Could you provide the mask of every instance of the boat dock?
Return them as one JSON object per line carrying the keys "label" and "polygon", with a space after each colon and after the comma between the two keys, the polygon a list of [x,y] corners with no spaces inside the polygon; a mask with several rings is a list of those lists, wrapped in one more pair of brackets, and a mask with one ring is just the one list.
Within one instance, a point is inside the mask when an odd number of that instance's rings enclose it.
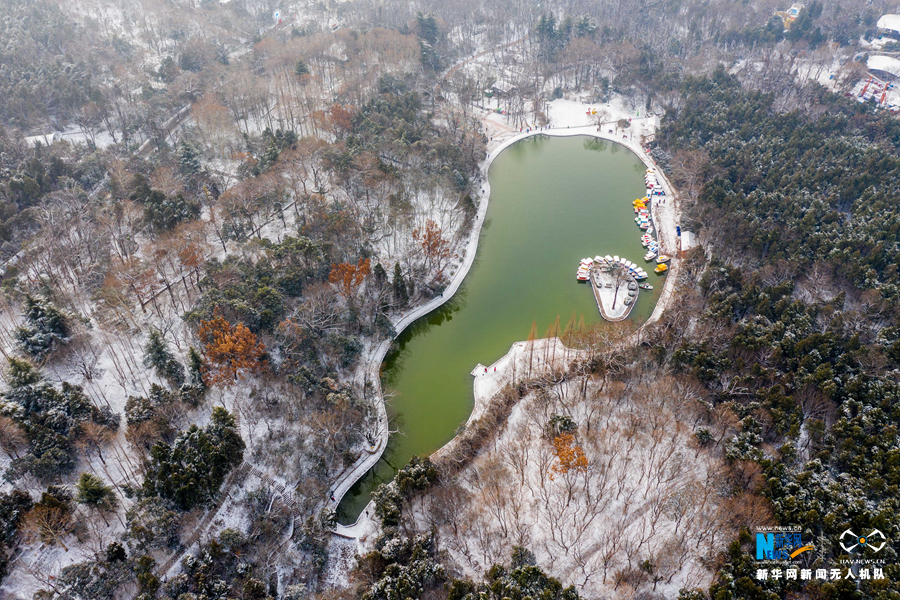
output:
{"label": "boat dock", "polygon": [[629,298],[629,287],[632,283],[637,290],[637,282],[632,275],[620,275],[617,288],[616,276],[606,272],[596,267],[592,269],[590,283],[601,315],[606,321],[616,322],[626,320],[636,303],[637,294],[631,297],[631,302],[626,304],[624,299]]}

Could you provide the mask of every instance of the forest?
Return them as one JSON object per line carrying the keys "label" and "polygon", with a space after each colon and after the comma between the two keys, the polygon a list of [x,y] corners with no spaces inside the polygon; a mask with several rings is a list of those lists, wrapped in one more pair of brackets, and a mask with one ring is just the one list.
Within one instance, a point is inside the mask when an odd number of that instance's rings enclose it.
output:
{"label": "forest", "polygon": [[[897,339],[897,210],[887,183],[895,179],[896,120],[866,106],[813,89],[803,90],[819,114],[774,111],[772,95],[745,89],[720,69],[710,77],[684,81],[684,106],[670,114],[663,127],[663,143],[670,151],[703,149],[705,182],[687,216],[716,251],[711,261],[696,255],[693,271],[698,293],[682,300],[700,315],[695,324],[674,318],[656,341],[658,361],[697,382],[710,409],[734,429],[734,437],[722,450],[744,484],[768,501],[777,523],[796,525],[826,548],[817,560],[847,558],[836,541],[845,529],[877,528],[890,537],[896,537],[896,463]],[[886,580],[823,582],[755,580],[752,539],[747,531],[732,544],[709,595],[713,598],[783,597],[800,592],[828,598],[888,598],[897,593],[896,549],[886,548]]]}
{"label": "forest", "polygon": [[[823,545],[807,565],[844,558],[834,540],[846,529],[876,527],[896,540],[898,362],[900,358],[897,179],[900,127],[892,114],[842,96],[864,73],[861,44],[877,36],[875,22],[892,8],[884,1],[811,2],[788,31],[772,12],[788,7],[769,1],[593,2],[272,2],[0,0],[0,347],[3,388],[0,394],[0,595],[44,599],[493,598],[657,597],[680,581],[682,598],[894,598],[899,567],[886,565],[887,580],[810,582],[756,579],[750,521],[797,525]],[[699,233],[703,248],[684,258],[676,306],[624,351],[625,330],[570,331],[564,342],[588,354],[563,371],[531,376],[502,391],[483,420],[465,431],[449,457],[416,458],[374,496],[379,531],[353,569],[338,563],[329,496],[383,435],[370,357],[404,315],[442,294],[459,266],[481,203],[490,88],[507,129],[549,122],[552,101],[605,103],[662,115],[653,150],[680,191],[683,228]],[[592,535],[595,520],[614,523],[628,513],[635,525]],[[639,445],[632,467],[615,448]]]}

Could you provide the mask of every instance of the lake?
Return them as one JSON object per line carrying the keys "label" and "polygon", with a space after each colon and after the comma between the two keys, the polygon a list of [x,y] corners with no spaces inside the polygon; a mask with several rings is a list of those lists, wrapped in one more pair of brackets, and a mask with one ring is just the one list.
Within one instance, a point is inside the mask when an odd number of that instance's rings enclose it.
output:
{"label": "lake", "polygon": [[542,337],[559,316],[561,330],[574,314],[588,324],[601,320],[590,286],[576,282],[575,275],[580,259],[597,255],[618,255],[645,266],[655,290],[641,292],[629,319],[643,321],[650,317],[662,287],[662,279],[651,271],[655,264],[642,261],[646,250],[639,244],[642,233],[635,224],[632,200],[645,195],[644,175],[646,167],[631,151],[617,144],[586,136],[560,137],[535,136],[519,141],[498,155],[489,169],[490,200],[474,264],[456,295],[445,305],[415,322],[398,337],[382,366],[382,382],[393,432],[381,461],[346,494],[339,508],[338,521],[351,524],[365,507],[378,484],[391,480],[412,456],[431,453],[453,438],[459,426],[469,418],[473,404],[473,379],[470,373],[479,362],[488,365],[503,356],[514,342],[527,339],[534,321]]}

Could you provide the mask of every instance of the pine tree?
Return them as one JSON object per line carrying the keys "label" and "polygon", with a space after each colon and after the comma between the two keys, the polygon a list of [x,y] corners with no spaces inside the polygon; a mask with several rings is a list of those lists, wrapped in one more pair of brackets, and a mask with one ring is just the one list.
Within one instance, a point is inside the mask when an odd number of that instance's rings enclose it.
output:
{"label": "pine tree", "polygon": [[186,175],[198,175],[202,170],[202,165],[200,161],[198,150],[189,142],[182,140],[179,149],[179,161],[182,172]]}
{"label": "pine tree", "polygon": [[23,305],[24,311],[25,324],[15,330],[15,336],[23,352],[32,357],[42,360],[48,356],[61,345],[69,341],[70,337],[69,317],[46,300],[26,295]]}
{"label": "pine tree", "polygon": [[401,267],[400,267],[399,263],[395,263],[393,284],[394,296],[395,301],[402,306],[408,305],[409,296],[406,283],[403,276]]}
{"label": "pine tree", "polygon": [[197,350],[192,346],[188,352],[188,385],[198,389],[201,394],[206,391],[206,384],[203,380],[203,358]]}
{"label": "pine tree", "polygon": [[377,263],[373,269],[373,273],[375,281],[379,288],[383,287],[387,279],[387,274],[385,270],[381,264]]}
{"label": "pine tree", "polygon": [[181,510],[190,510],[196,506],[210,503],[229,471],[243,460],[244,443],[237,429],[234,417],[223,408],[217,406],[212,412],[209,424],[204,429],[194,425],[179,435],[171,446],[160,441],[151,449],[150,462],[144,484],[144,494],[155,495],[173,501]]}
{"label": "pine tree", "polygon": [[99,512],[104,521],[108,524],[104,513],[110,512],[116,509],[118,505],[118,501],[112,488],[104,483],[102,479],[89,473],[85,472],[81,474],[76,487],[77,494],[76,498],[79,503]]}
{"label": "pine tree", "polygon": [[167,380],[174,387],[180,387],[185,381],[184,367],[180,364],[170,350],[163,336],[158,330],[151,328],[145,350],[143,361],[146,368],[153,368],[158,376]]}
{"label": "pine tree", "polygon": [[310,72],[309,68],[306,62],[302,59],[298,59],[294,69],[295,73],[300,81],[304,81]]}

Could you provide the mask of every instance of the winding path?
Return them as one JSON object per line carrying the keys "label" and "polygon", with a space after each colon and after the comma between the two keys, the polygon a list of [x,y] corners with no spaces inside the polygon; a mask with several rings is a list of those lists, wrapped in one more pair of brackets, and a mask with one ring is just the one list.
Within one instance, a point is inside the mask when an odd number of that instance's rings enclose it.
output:
{"label": "winding path", "polygon": [[[489,168],[494,160],[505,149],[523,139],[537,135],[561,137],[586,135],[615,142],[629,149],[650,168],[657,169],[657,177],[667,194],[665,203],[661,205],[654,203],[654,225],[660,245],[660,252],[673,256],[661,295],[651,316],[644,325],[658,320],[670,302],[680,268],[680,260],[677,255],[677,237],[675,229],[678,218],[677,203],[672,186],[639,144],[627,139],[616,139],[615,134],[605,134],[594,125],[544,129],[515,133],[504,140],[495,140],[492,148],[480,169],[483,185],[478,211],[469,240],[463,252],[464,260],[442,295],[416,308],[392,323],[395,331],[395,339],[413,322],[449,301],[459,288],[473,264],[490,198]],[[348,490],[372,468],[378,463],[386,447],[389,433],[385,404],[380,382],[381,364],[393,340],[386,340],[366,352],[364,379],[372,384],[379,423],[377,441],[374,448],[359,458],[355,464],[337,480],[326,505],[335,510]],[[375,524],[370,518],[373,506],[371,501],[354,524],[348,525],[336,525],[334,534],[362,542],[370,532],[375,531]]]}

